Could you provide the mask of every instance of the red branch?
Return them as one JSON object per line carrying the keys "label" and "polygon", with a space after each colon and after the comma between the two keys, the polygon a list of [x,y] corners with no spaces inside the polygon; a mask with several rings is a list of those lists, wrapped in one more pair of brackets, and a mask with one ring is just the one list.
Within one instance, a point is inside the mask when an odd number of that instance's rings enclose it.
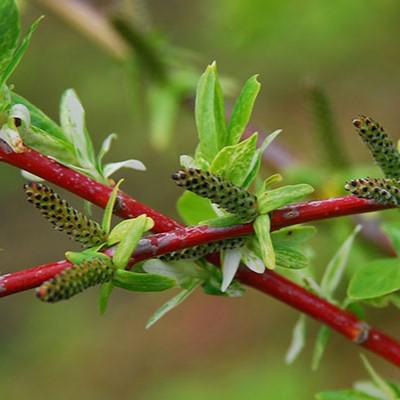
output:
{"label": "red branch", "polygon": [[[318,297],[273,271],[267,271],[263,274],[257,274],[242,267],[236,276],[241,282],[268,294],[329,326],[354,342],[376,353],[396,365],[400,365],[400,343],[372,328],[352,314],[337,307]],[[131,263],[160,254],[179,249],[224,238],[239,236],[252,233],[252,226],[248,224],[224,228],[196,227],[184,228],[173,220],[155,211],[120,192],[119,197],[119,206],[115,213],[125,219],[145,213],[155,219],[155,232],[172,231],[167,233],[150,236],[142,240]],[[72,192],[81,197],[101,207],[106,205],[111,189],[61,165],[54,161],[32,150],[17,154],[8,151],[0,145],[0,160],[28,171]],[[285,226],[328,218],[373,211],[390,208],[351,196],[297,204],[272,212],[272,221],[273,229],[278,229]],[[5,296],[12,293],[34,287],[71,265],[66,261],[55,263],[9,274],[0,277],[0,296]]]}

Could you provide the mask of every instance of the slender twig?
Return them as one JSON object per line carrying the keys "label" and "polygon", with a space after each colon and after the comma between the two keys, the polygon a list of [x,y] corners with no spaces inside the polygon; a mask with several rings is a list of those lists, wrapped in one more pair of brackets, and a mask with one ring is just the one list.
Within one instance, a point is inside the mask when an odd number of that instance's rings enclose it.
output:
{"label": "slender twig", "polygon": [[[309,292],[275,272],[268,271],[261,275],[242,268],[237,275],[240,281],[266,293],[320,321],[329,326],[346,337],[372,351],[396,365],[400,365],[400,343],[373,329],[350,313],[342,310]],[[231,235],[242,235],[252,232],[252,226],[248,224],[225,228],[196,227],[183,228],[178,223],[140,203],[120,192],[117,214],[126,218],[145,213],[155,219],[155,232],[175,230],[169,234],[154,236],[144,239],[137,251],[145,255],[145,248],[149,252],[148,257],[156,255],[158,246],[166,252],[222,238],[227,238],[231,229]],[[19,154],[11,152],[4,145],[0,147],[0,160],[26,170],[70,191],[104,208],[110,194],[109,188],[67,168],[31,149]],[[294,224],[327,218],[372,211],[388,208],[370,201],[350,196],[298,204],[275,211],[272,215],[273,229]],[[38,285],[71,265],[65,261],[60,262],[10,274],[0,277],[0,295],[5,295],[14,281],[14,292],[24,290]],[[136,260],[140,259],[136,253]]]}

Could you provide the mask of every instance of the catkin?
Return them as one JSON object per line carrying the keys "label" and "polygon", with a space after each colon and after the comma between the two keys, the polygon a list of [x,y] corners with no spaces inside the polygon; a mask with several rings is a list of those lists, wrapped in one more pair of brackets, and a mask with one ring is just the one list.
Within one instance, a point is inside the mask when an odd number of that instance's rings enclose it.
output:
{"label": "catkin", "polygon": [[68,299],[90,287],[103,283],[111,281],[114,271],[111,260],[104,258],[93,258],[65,270],[51,279],[43,283],[40,287],[36,289],[36,296],[42,301],[51,303]]}
{"label": "catkin", "polygon": [[28,201],[32,203],[39,209],[41,213],[54,227],[57,230],[65,232],[69,237],[85,246],[92,245],[96,245],[106,241],[106,235],[98,223],[90,219],[80,212],[72,207],[63,199],[50,188],[42,184],[33,182],[23,186],[28,198]]}
{"label": "catkin", "polygon": [[400,178],[400,155],[395,145],[380,124],[368,117],[361,116],[358,118],[353,120],[353,124],[356,128],[362,140],[366,143],[376,162],[387,178]]}
{"label": "catkin", "polygon": [[225,180],[219,176],[210,173],[210,172],[198,169],[191,168],[180,170],[172,175],[172,179],[180,186],[201,196],[209,199],[223,209],[233,214],[237,214],[247,220],[251,220],[255,219],[257,215],[256,206],[256,197],[247,191]]}
{"label": "catkin", "polygon": [[361,178],[352,180],[346,183],[345,189],[358,197],[375,200],[376,202],[387,205],[400,205],[400,181],[396,179],[384,178]]}
{"label": "catkin", "polygon": [[232,238],[208,243],[200,245],[195,246],[178,251],[173,252],[165,254],[159,257],[161,259],[165,261],[179,260],[186,259],[196,259],[204,256],[218,251],[236,248],[244,245],[245,241],[245,238]]}

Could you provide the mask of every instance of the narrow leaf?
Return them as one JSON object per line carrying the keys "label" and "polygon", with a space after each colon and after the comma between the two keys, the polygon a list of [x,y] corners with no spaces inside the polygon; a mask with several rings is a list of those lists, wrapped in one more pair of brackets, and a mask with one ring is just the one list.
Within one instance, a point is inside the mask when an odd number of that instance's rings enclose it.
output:
{"label": "narrow leaf", "polygon": [[201,221],[215,218],[216,214],[212,208],[210,200],[204,198],[197,195],[190,191],[186,191],[177,201],[177,209],[179,214],[185,223],[189,225],[193,225],[197,224]]}
{"label": "narrow leaf", "polygon": [[234,105],[228,129],[228,136],[227,145],[233,145],[239,142],[240,139],[246,128],[251,116],[255,101],[261,86],[257,79],[257,75],[254,75],[246,81]]}
{"label": "narrow leaf", "polygon": [[225,147],[217,154],[212,163],[210,168],[210,172],[214,173],[241,187],[250,173],[253,167],[253,160],[256,155],[257,147],[256,149],[258,133],[254,133],[251,137],[235,145]]}
{"label": "narrow leaf", "polygon": [[306,337],[306,319],[304,314],[301,314],[297,322],[294,327],[292,336],[292,340],[288,350],[285,357],[285,362],[288,364],[292,364],[301,352],[305,345]]}
{"label": "narrow leaf", "polygon": [[171,288],[176,286],[176,280],[169,277],[160,275],[144,273],[139,273],[128,271],[121,269],[117,269],[115,272],[112,283],[115,286],[128,290],[132,291],[147,292],[152,292],[163,291]]}
{"label": "narrow leaf", "polygon": [[148,217],[144,214],[133,219],[127,220],[131,222],[127,223],[126,234],[122,239],[118,245],[116,249],[112,259],[114,264],[117,269],[124,269],[127,265],[130,258],[140,239],[145,231],[147,226],[149,226]]}
{"label": "narrow leaf", "polygon": [[[122,221],[113,228],[109,235],[108,240],[107,242],[109,246],[116,245],[114,244],[121,242],[129,233],[130,228],[131,230],[131,219],[127,219]],[[150,218],[146,218],[146,224],[144,227],[144,231],[147,231],[152,229],[154,225],[154,221]]]}
{"label": "narrow leaf", "polygon": [[314,236],[316,232],[316,228],[312,226],[300,225],[296,225],[284,228],[277,231],[272,232],[271,236],[274,246],[277,245],[300,244],[305,242]]}
{"label": "narrow leaf", "polygon": [[258,241],[260,247],[261,257],[265,265],[269,269],[274,269],[276,264],[274,249],[272,243],[270,232],[270,217],[266,214],[257,217],[254,223],[254,228]]}
{"label": "narrow leaf", "polygon": [[292,185],[285,186],[272,190],[266,192],[259,197],[258,202],[258,206],[260,213],[265,214],[271,211],[284,206],[288,204],[293,203],[301,199],[307,195],[313,192],[314,190],[310,185],[306,184],[298,184]]}
{"label": "narrow leaf", "polygon": [[321,326],[318,332],[314,346],[312,360],[312,367],[311,365],[312,370],[316,371],[318,368],[326,347],[330,338],[331,334],[331,329],[326,326]]}
{"label": "narrow leaf", "polygon": [[141,161],[133,159],[129,159],[131,160],[128,160],[106,164],[104,167],[104,176],[108,178],[109,177],[117,171],[122,168],[127,168],[135,170],[143,171],[147,170],[145,166]]}
{"label": "narrow leaf", "polygon": [[151,316],[146,325],[146,329],[148,329],[153,325],[161,318],[180,304],[190,296],[199,285],[200,285],[201,281],[197,280],[193,280],[192,284],[186,289],[182,291],[162,306]]}
{"label": "narrow leaf", "polygon": [[307,267],[309,262],[306,256],[298,250],[288,245],[281,245],[277,246],[273,245],[275,251],[276,265],[283,268],[294,269],[302,269]]}
{"label": "narrow leaf", "polygon": [[223,254],[222,271],[223,277],[221,287],[221,292],[225,292],[231,283],[239,267],[242,253],[240,248],[225,250]]}
{"label": "narrow leaf", "polygon": [[123,179],[121,179],[114,187],[108,200],[103,216],[102,223],[102,227],[103,231],[107,234],[110,232],[112,216],[119,188],[123,181]]}
{"label": "narrow leaf", "polygon": [[340,281],[343,275],[345,269],[347,265],[351,249],[353,245],[354,239],[361,229],[361,225],[358,225],[349,236],[335,254],[329,263],[325,271],[320,285],[323,292],[326,296],[332,296]]}

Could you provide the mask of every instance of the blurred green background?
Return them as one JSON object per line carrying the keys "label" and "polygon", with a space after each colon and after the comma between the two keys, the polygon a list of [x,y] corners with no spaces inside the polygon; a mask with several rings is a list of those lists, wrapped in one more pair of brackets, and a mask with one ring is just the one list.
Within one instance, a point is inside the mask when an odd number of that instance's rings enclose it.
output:
{"label": "blurred green background", "polygon": [[[199,292],[148,331],[143,330],[146,320],[171,294],[133,294],[115,290],[108,312],[100,318],[97,311],[97,288],[62,304],[46,305],[35,300],[31,291],[0,300],[0,398],[21,399],[156,399],[311,399],[318,390],[349,387],[354,380],[367,377],[358,358],[359,349],[335,334],[319,370],[313,373],[310,368],[312,341],[318,324],[311,324],[308,348],[292,366],[285,366],[284,357],[297,316],[294,310],[250,289],[242,299],[232,299],[206,296]],[[322,86],[331,100],[346,151],[353,162],[369,162],[369,156],[352,129],[351,118],[361,113],[373,116],[398,138],[400,47],[400,3],[396,0],[363,0],[305,1],[273,0],[157,1],[135,2],[143,16],[150,15],[153,27],[171,44],[190,50],[199,73],[210,61],[217,60],[220,73],[239,84],[254,73],[260,74],[262,90],[257,102],[252,122],[261,131],[283,128],[279,141],[307,164],[319,169],[320,158],[306,94],[310,81]],[[133,76],[128,65],[117,60],[49,6],[49,1],[21,1],[24,28],[40,14],[48,16],[34,35],[30,48],[12,80],[17,91],[57,120],[59,96],[68,87],[76,89],[86,109],[89,130],[98,146],[107,133],[116,132],[120,137],[107,159],[138,158],[146,164],[148,172],[126,171],[124,189],[134,197],[177,219],[174,202],[180,193],[168,177],[177,168],[179,154],[192,154],[196,139],[193,113],[189,104],[180,110],[171,146],[161,152],[152,149],[149,139],[148,116],[142,93],[135,92],[144,70]],[[19,170],[0,164],[1,191],[0,272],[4,273],[63,258],[63,252],[75,247],[62,234],[54,233],[25,200]],[[314,241],[316,250],[315,267],[321,271],[349,231],[349,223],[318,223],[322,234]],[[397,311],[391,308],[382,311],[370,310],[368,320],[395,336],[400,334]],[[67,4],[86,3],[101,14],[118,5],[116,1],[53,1]],[[350,262],[357,264],[380,253],[367,249],[359,239]],[[395,368],[371,355],[370,359],[379,371],[388,378],[399,379],[400,375]],[[81,202],[68,196],[76,206]],[[277,172],[270,167],[264,174]]]}

